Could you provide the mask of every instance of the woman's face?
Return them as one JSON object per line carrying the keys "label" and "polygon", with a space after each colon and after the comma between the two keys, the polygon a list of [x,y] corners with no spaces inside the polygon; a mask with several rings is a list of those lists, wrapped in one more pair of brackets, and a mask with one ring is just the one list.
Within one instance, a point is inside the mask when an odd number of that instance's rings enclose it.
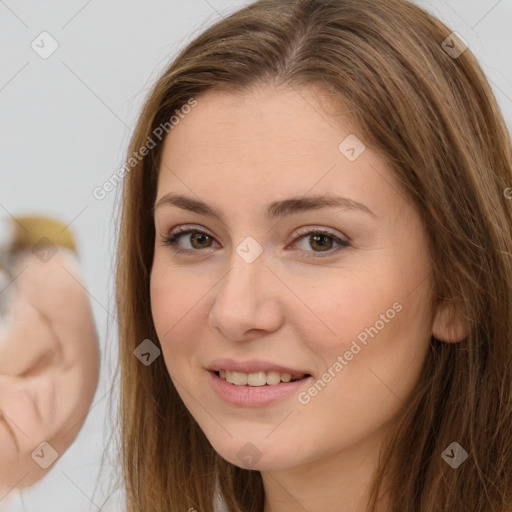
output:
{"label": "woman's face", "polygon": [[[334,106],[315,89],[273,89],[269,87],[241,95],[209,91],[166,137],[161,163],[155,211],[156,241],[151,277],[151,303],[153,318],[169,374],[182,400],[220,456],[237,466],[263,470],[291,468],[323,459],[334,460],[356,448],[373,455],[387,428],[408,399],[422,369],[432,330],[430,269],[423,223],[413,207],[406,201],[384,160],[354,136],[362,137],[346,116],[333,121]],[[230,377],[243,386],[221,380],[212,370],[239,370]],[[273,384],[273,379],[289,380],[283,373],[310,375],[296,382]],[[190,231],[176,237],[173,246],[165,242],[179,227]],[[344,198],[337,205],[317,196]]]}

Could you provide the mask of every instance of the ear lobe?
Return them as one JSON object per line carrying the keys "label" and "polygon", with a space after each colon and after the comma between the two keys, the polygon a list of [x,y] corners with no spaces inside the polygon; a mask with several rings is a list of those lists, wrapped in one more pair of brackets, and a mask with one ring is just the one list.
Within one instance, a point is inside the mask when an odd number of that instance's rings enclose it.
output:
{"label": "ear lobe", "polygon": [[432,335],[441,342],[454,343],[462,341],[467,337],[467,329],[460,314],[452,303],[445,301],[443,301],[438,304],[432,326]]}

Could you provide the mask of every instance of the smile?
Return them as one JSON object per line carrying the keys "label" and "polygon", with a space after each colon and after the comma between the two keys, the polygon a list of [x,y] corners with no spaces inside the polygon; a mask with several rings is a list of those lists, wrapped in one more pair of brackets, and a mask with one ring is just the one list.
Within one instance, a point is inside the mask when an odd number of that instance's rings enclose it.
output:
{"label": "smile", "polygon": [[288,373],[282,373],[275,371],[261,371],[252,373],[248,373],[226,370],[220,370],[215,372],[220,378],[236,386],[246,386],[259,387],[267,385],[271,386],[281,383],[287,383],[293,381],[300,380],[305,377],[305,374],[294,376]]}
{"label": "smile", "polygon": [[[259,372],[247,374],[240,372],[229,372],[233,381],[233,373],[238,382],[243,382],[247,380],[247,384],[239,384],[231,383],[226,380],[228,376],[228,372],[224,370],[217,371],[209,371],[211,385],[217,396],[225,402],[233,406],[244,407],[253,407],[264,406],[278,400],[297,395],[303,387],[309,386],[314,377],[310,375],[297,376],[296,380],[292,380],[291,374],[282,374],[278,372]],[[267,384],[267,378],[272,382],[276,381],[279,376],[279,382],[272,384]],[[222,377],[221,372],[227,374]],[[285,380],[280,380],[283,375]],[[250,384],[250,382],[255,382],[255,384]]]}

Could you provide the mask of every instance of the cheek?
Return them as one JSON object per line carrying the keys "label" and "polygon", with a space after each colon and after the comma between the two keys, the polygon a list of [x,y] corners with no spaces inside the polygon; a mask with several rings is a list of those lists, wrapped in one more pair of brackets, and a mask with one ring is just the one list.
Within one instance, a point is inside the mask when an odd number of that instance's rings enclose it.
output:
{"label": "cheek", "polygon": [[351,272],[350,276],[338,274],[330,276],[323,285],[307,286],[312,283],[304,282],[300,292],[304,302],[315,315],[296,312],[294,316],[300,324],[299,328],[311,352],[321,359],[326,368],[332,367],[339,355],[344,357],[351,370],[343,372],[356,388],[362,372],[367,376],[369,368],[387,375],[391,382],[401,382],[398,373],[406,378],[416,375],[423,363],[429,339],[428,280],[423,281],[409,271],[376,265],[371,268],[367,267],[364,272]]}
{"label": "cheek", "polygon": [[186,319],[186,312],[190,311],[193,291],[193,287],[186,285],[186,280],[180,272],[166,263],[161,256],[155,255],[155,259],[151,273],[150,280],[150,296],[152,316],[157,331],[163,342],[169,331],[177,326],[180,318]]}
{"label": "cheek", "polygon": [[[201,339],[197,329],[204,321],[198,322],[198,315],[204,314],[201,310],[202,304],[201,300],[205,292],[203,287],[194,286],[187,280],[181,278],[179,269],[162,268],[158,263],[151,272],[150,287],[150,297],[153,322],[161,345],[164,358],[169,369],[178,366],[178,361],[192,354],[197,344],[193,341]],[[168,356],[172,353],[172,358]]]}
{"label": "cheek", "polygon": [[[393,318],[400,315],[392,307],[400,296],[399,292],[395,291],[393,280],[388,275],[378,275],[375,268],[373,274],[369,272],[357,275],[352,271],[350,277],[341,273],[327,277],[323,285],[318,284],[312,285],[303,280],[299,294],[303,302],[297,305],[297,310],[293,317],[301,324],[300,330],[314,346],[315,352],[321,353],[326,351],[331,352],[342,353],[350,348],[351,342],[359,337],[364,339],[365,330],[378,322],[378,327],[388,330],[388,325],[394,322]],[[381,315],[384,315],[389,322],[382,326]],[[309,312],[304,310],[304,305],[308,306]]]}
{"label": "cheek", "polygon": [[[374,288],[367,306],[352,305],[345,314],[347,333],[341,336],[336,354],[342,354],[347,361],[347,365],[342,372],[347,386],[357,397],[371,409],[373,403],[386,403],[390,411],[394,411],[396,406],[406,401],[416,382],[423,366],[430,339],[428,302],[429,292],[428,283],[425,282],[411,293],[410,285],[391,292],[392,287]],[[364,380],[366,389],[360,387]],[[364,293],[359,299],[364,300]]]}

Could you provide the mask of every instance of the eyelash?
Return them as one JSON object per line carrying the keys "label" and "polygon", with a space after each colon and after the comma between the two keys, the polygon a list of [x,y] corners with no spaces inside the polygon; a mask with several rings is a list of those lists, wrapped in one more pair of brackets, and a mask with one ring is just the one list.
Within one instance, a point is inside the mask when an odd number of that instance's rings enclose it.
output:
{"label": "eyelash", "polygon": [[[175,253],[197,253],[202,251],[203,249],[181,249],[177,247],[177,242],[182,236],[193,233],[205,235],[215,240],[213,236],[209,233],[200,229],[183,226],[176,228],[176,230],[163,239],[163,244],[166,246],[171,246]],[[324,235],[330,238],[340,245],[338,248],[327,250],[324,255],[319,251],[302,251],[305,252],[313,252],[314,256],[306,256],[315,258],[328,257],[333,255],[350,246],[349,242],[345,240],[342,240],[333,233],[323,229],[313,229],[299,234],[297,240],[316,234]],[[210,248],[205,248],[205,250]]]}

